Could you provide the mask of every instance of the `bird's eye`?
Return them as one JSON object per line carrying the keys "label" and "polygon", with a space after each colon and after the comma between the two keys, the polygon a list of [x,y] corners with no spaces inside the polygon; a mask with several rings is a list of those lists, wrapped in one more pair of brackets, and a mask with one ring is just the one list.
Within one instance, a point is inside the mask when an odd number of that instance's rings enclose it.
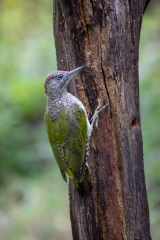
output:
{"label": "bird's eye", "polygon": [[62,77],[62,75],[59,75],[55,77],[57,78],[55,79],[60,80]]}

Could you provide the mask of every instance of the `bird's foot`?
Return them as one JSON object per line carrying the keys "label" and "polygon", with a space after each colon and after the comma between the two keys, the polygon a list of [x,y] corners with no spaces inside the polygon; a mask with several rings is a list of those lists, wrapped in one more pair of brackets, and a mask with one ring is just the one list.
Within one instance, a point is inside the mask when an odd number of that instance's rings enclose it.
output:
{"label": "bird's foot", "polygon": [[91,123],[92,129],[95,122],[96,127],[98,127],[98,115],[107,105],[108,107],[108,104],[104,105],[101,109],[100,107],[100,103],[98,103],[98,105],[91,119]]}
{"label": "bird's foot", "polygon": [[93,126],[95,122],[96,123],[96,127],[98,127],[98,115],[107,105],[108,107],[108,104],[104,105],[101,109],[100,107],[100,103],[99,103],[91,119],[91,122],[87,137],[86,148],[86,160],[87,158],[90,154],[90,141],[93,130]]}

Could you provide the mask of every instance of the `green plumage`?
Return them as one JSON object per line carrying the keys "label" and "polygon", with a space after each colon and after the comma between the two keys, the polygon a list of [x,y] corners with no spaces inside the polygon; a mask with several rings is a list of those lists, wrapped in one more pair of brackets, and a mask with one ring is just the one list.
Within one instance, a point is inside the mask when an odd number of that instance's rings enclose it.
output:
{"label": "green plumage", "polygon": [[54,155],[61,171],[66,173],[68,170],[68,175],[72,178],[79,178],[80,173],[80,169],[85,159],[86,140],[87,134],[87,127],[86,118],[84,112],[75,105],[74,108],[74,118],[71,118],[64,107],[62,107],[59,113],[56,118],[57,119],[52,120],[50,116],[46,112],[45,117],[46,125],[49,139]]}
{"label": "green plumage", "polygon": [[[85,109],[82,103],[76,98],[72,95],[65,91],[64,88],[62,92],[54,93],[55,89],[59,89],[56,84],[58,83],[56,77],[60,75],[64,82],[65,78],[65,72],[61,73],[57,72],[52,72],[46,80],[45,85],[45,92],[47,96],[47,105],[45,114],[44,118],[45,118],[49,141],[54,155],[61,172],[63,179],[67,182],[66,173],[72,179],[75,185],[80,191],[85,192],[90,190],[91,188],[90,171],[86,162],[86,142],[89,124]],[[51,79],[54,89],[50,92],[52,85],[48,88]]]}

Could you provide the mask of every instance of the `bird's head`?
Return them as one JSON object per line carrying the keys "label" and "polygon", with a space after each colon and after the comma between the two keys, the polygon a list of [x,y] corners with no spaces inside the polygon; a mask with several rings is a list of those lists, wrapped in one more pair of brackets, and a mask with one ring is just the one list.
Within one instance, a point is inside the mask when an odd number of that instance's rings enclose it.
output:
{"label": "bird's head", "polygon": [[60,94],[67,90],[66,89],[66,88],[71,79],[81,71],[85,66],[82,66],[70,71],[58,71],[52,72],[48,74],[45,80],[44,87],[44,91],[47,96],[51,95],[55,95],[55,96]]}

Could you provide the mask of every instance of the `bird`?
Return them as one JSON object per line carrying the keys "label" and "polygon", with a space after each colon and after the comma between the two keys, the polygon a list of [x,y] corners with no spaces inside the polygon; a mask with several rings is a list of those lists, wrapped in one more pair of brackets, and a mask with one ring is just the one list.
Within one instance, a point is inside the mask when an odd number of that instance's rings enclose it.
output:
{"label": "bird", "polygon": [[87,162],[87,157],[90,153],[90,139],[92,134],[94,122],[96,121],[96,126],[98,123],[98,114],[106,105],[100,109],[100,104],[97,108],[94,113],[90,124],[87,114],[86,110],[82,102],[77,98],[71,94],[67,91],[67,87],[70,81],[79,73],[83,70],[85,66],[81,66],[70,71],[55,71],[48,74],[45,80],[44,87],[44,92],[46,96],[47,103],[44,118],[46,123],[46,127],[48,134],[49,141],[55,158],[59,167],[63,179],[67,182],[66,174],[72,179],[77,190],[82,193],[86,193],[92,191],[91,172]]}

